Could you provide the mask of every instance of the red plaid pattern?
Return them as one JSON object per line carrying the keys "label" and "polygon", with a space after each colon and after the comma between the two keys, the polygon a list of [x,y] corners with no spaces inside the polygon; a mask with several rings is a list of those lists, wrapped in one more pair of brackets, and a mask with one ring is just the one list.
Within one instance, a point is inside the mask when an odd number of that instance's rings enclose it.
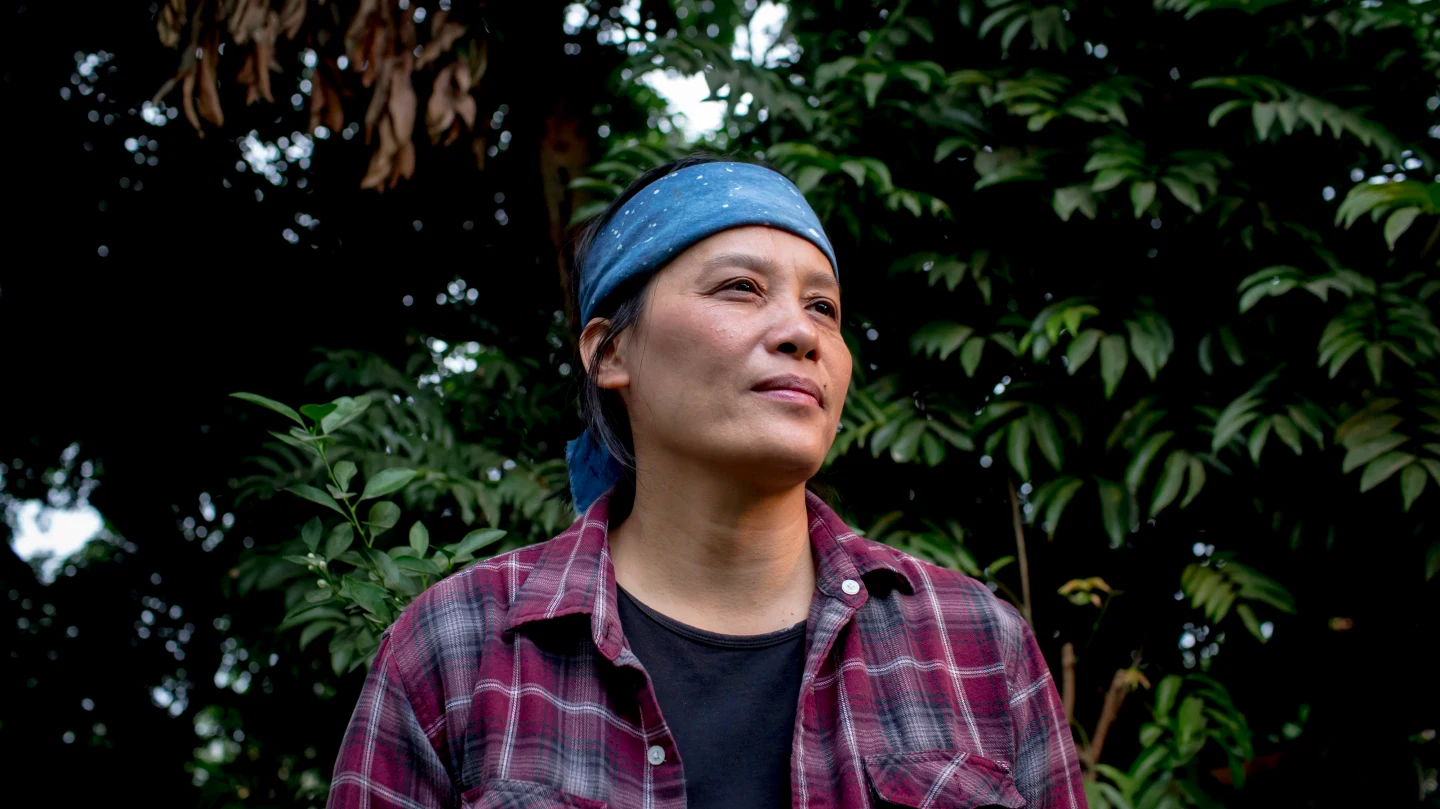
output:
{"label": "red plaid pattern", "polygon": [[[680,809],[686,805],[683,763],[662,717],[649,679],[630,649],[617,618],[615,577],[608,553],[608,496],[600,498],[576,523],[556,538],[473,565],[428,589],[387,630],[344,739],[329,798],[329,809],[437,809],[441,807],[547,807]],[[818,497],[807,495],[818,585],[807,622],[807,650],[792,746],[792,802],[795,807],[1012,807],[1081,809],[1086,803],[1074,746],[1049,669],[1019,613],[978,582],[856,535]],[[853,595],[841,585],[848,580],[863,584]]]}

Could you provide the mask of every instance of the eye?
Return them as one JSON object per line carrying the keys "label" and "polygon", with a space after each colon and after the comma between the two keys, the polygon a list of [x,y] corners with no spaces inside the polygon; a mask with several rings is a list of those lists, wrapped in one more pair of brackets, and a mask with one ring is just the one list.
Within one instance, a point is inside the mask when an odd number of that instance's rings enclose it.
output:
{"label": "eye", "polygon": [[741,279],[741,280],[734,281],[727,285],[727,289],[744,292],[758,292],[757,285],[748,280]]}
{"label": "eye", "polygon": [[811,305],[824,316],[834,319],[838,319],[838,312],[836,306],[828,300],[817,300]]}

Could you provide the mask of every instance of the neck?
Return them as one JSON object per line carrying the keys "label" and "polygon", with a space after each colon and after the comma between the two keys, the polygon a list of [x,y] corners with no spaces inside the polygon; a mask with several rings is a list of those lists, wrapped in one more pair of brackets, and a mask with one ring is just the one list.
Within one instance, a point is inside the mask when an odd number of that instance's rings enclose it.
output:
{"label": "neck", "polygon": [[705,469],[647,469],[643,462],[637,472],[634,505],[628,517],[609,532],[610,552],[618,583],[644,604],[676,620],[706,630],[728,634],[757,634],[777,630],[807,619],[815,582],[803,483],[784,490],[757,491],[740,486]]}

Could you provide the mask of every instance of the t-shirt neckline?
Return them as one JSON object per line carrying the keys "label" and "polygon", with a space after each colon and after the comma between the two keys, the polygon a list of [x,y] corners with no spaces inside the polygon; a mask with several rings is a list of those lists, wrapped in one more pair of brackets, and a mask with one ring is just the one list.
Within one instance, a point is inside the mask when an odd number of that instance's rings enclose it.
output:
{"label": "t-shirt neckline", "polygon": [[688,625],[660,613],[641,602],[617,583],[617,592],[640,611],[644,616],[661,627],[692,642],[723,648],[748,650],[770,647],[803,636],[807,622],[801,621],[791,626],[770,632],[754,635],[735,635],[712,632]]}

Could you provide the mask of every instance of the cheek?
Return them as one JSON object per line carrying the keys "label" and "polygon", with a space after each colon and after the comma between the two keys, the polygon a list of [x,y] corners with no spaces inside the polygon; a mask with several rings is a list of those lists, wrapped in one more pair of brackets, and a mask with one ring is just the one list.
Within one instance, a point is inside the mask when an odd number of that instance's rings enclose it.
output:
{"label": "cheek", "polygon": [[[687,381],[691,396],[734,374],[744,353],[744,331],[733,317],[724,317],[721,311],[702,305],[657,308],[647,325],[644,354],[640,359],[640,378],[654,375],[656,382]],[[681,393],[672,385],[667,385],[670,393]],[[653,386],[649,386],[655,393],[664,394]]]}
{"label": "cheek", "polygon": [[847,345],[842,337],[836,335],[832,341],[831,350],[827,353],[825,363],[828,381],[826,391],[828,395],[835,397],[835,401],[843,403],[843,398],[848,389],[848,385],[853,367],[853,361]]}

